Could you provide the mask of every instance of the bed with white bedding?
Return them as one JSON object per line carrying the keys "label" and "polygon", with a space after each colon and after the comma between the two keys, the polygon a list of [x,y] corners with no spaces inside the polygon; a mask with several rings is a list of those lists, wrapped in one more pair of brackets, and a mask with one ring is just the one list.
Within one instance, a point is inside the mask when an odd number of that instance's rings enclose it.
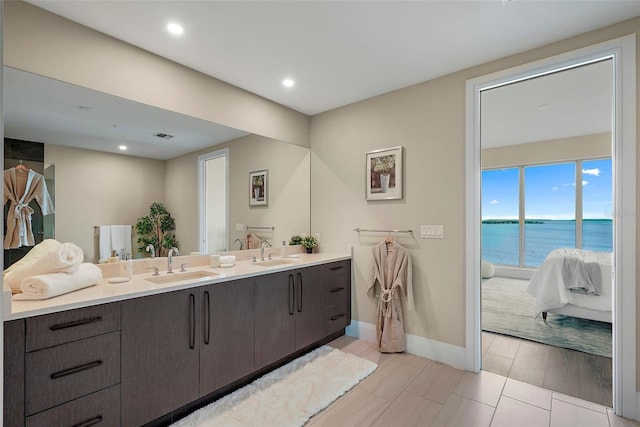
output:
{"label": "bed with white bedding", "polygon": [[560,248],[551,252],[540,266],[534,273],[528,285],[527,292],[536,299],[535,308],[535,317],[541,316],[546,320],[547,313],[553,313],[607,322],[612,322],[612,253],[606,252],[596,252],[570,248]]}

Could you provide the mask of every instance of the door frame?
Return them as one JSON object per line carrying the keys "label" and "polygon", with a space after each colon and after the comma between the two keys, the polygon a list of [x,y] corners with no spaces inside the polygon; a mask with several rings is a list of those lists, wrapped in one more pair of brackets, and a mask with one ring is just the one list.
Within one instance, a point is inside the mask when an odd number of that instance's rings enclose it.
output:
{"label": "door frame", "polygon": [[[481,370],[481,308],[480,304],[481,218],[480,199],[481,187],[480,106],[480,92],[488,89],[573,67],[579,64],[610,57],[613,61],[614,83],[614,112],[612,132],[614,183],[614,249],[613,272],[614,276],[613,305],[613,407],[615,414],[638,420],[638,395],[636,389],[636,223],[636,49],[635,34],[633,34],[469,80],[466,86],[466,275],[466,369],[475,372]],[[634,236],[625,240],[623,236]]]}
{"label": "door frame", "polygon": [[229,203],[230,199],[229,190],[230,186],[229,181],[229,148],[226,148],[203,154],[198,156],[198,243],[199,251],[204,254],[207,248],[205,247],[207,229],[206,224],[206,196],[205,192],[206,188],[206,162],[213,159],[223,157],[225,158],[226,178],[225,199],[225,222],[226,226],[225,237],[225,249],[229,250]]}

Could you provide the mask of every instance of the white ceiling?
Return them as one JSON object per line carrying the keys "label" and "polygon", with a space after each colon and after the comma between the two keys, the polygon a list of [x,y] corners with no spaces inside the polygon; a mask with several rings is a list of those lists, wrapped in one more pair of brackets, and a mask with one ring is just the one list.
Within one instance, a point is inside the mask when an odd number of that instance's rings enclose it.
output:
{"label": "white ceiling", "polygon": [[[33,4],[107,34],[225,81],[306,114],[311,115],[549,43],[640,15],[640,1],[599,0],[583,1],[554,0],[396,1],[292,1],[76,0],[28,0]],[[179,22],[185,29],[184,34],[175,38],[164,27],[171,21]],[[280,84],[286,76],[296,80],[295,88],[287,89]]]}
{"label": "white ceiling", "polygon": [[[640,1],[606,0],[580,1],[553,0],[475,1],[289,1],[55,0],[28,0],[35,5],[215,77],[299,111],[311,115],[549,43],[640,15]],[[127,155],[166,159],[244,135],[246,133],[35,76],[25,76],[5,70],[5,135],[11,137],[116,152],[120,141],[130,146]],[[552,77],[553,90],[542,90],[536,81],[515,94],[511,88],[502,88],[483,98],[496,104],[494,119],[483,124],[483,147],[591,133],[609,125],[590,117],[582,107],[596,105],[603,96],[600,91],[586,90],[582,79]],[[164,26],[171,20],[183,24],[186,32],[178,38],[167,33]],[[550,108],[535,111],[537,115],[556,119],[553,125],[533,120],[532,110],[544,103]],[[157,131],[177,135],[169,142],[151,136]],[[280,85],[284,76],[296,79],[296,86],[288,89]],[[571,120],[559,120],[558,107],[574,113]],[[94,111],[78,110],[80,105],[92,106]],[[498,109],[507,99],[509,107]],[[602,111],[591,112],[602,118]]]}

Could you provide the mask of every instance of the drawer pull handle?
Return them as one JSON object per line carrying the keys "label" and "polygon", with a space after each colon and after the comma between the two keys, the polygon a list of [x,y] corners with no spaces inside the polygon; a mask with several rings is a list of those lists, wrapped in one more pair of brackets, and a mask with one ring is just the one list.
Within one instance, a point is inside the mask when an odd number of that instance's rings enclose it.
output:
{"label": "drawer pull handle", "polygon": [[50,375],[50,379],[58,379],[70,375],[90,369],[103,365],[101,360],[96,361],[90,362],[82,365],[56,372]]}
{"label": "drawer pull handle", "polygon": [[335,293],[341,291],[345,289],[344,287],[338,287],[340,288],[335,288],[330,291],[331,293]]}
{"label": "drawer pull handle", "polygon": [[51,331],[55,331],[83,325],[98,322],[102,320],[101,315],[96,317],[88,318],[68,322],[59,324],[52,325],[50,328]]}
{"label": "drawer pull handle", "polygon": [[334,316],[329,320],[334,321],[345,316],[344,314],[339,314],[335,316]]}
{"label": "drawer pull handle", "polygon": [[89,427],[97,424],[103,421],[103,417],[99,415],[97,416],[92,418],[74,425],[73,427]]}
{"label": "drawer pull handle", "polygon": [[344,266],[338,266],[330,268],[331,271],[339,270],[344,268]]}

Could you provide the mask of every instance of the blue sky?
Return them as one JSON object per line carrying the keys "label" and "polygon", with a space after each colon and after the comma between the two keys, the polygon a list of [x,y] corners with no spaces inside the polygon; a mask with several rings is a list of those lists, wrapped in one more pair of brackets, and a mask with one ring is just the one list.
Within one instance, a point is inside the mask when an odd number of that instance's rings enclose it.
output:
{"label": "blue sky", "polygon": [[[564,164],[525,167],[525,218],[530,219],[575,219],[575,163],[562,163]],[[482,175],[482,219],[518,219],[518,168],[484,171]],[[583,198],[583,218],[612,218],[612,186],[611,159],[603,160],[583,161],[582,166]]]}

